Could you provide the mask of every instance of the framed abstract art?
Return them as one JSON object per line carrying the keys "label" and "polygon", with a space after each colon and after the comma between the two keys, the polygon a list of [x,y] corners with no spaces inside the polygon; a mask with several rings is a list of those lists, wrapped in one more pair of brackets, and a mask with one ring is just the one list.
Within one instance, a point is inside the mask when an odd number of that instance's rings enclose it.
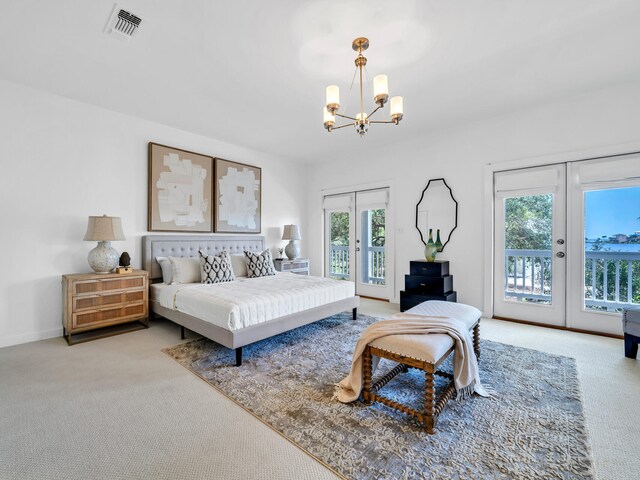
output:
{"label": "framed abstract art", "polygon": [[215,182],[214,186],[215,198],[215,232],[222,233],[261,233],[261,168],[230,161],[215,157]]}
{"label": "framed abstract art", "polygon": [[148,231],[197,232],[212,232],[213,184],[213,157],[149,142],[148,153],[148,173],[149,177],[148,190]]}

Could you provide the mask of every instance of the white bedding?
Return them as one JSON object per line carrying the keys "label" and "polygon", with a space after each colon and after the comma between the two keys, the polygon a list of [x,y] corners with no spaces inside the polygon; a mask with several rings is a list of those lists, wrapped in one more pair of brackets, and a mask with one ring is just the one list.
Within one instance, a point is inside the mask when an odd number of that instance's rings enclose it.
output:
{"label": "white bedding", "polygon": [[213,284],[187,284],[177,285],[153,284],[151,290],[151,297],[163,307],[179,311],[232,331],[355,296],[355,286],[353,282],[313,276],[298,275],[291,273],[278,273],[277,275],[257,278],[238,278],[232,282]]}

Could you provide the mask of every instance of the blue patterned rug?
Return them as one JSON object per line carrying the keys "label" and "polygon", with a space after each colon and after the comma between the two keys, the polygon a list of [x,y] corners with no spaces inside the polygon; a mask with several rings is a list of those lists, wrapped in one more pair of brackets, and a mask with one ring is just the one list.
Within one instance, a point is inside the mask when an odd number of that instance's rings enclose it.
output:
{"label": "blue patterned rug", "polygon": [[[234,352],[203,338],[164,350],[170,356],[275,430],[343,477],[357,479],[409,479],[417,478],[440,479],[496,479],[500,478],[547,479],[594,478],[575,359],[489,341],[482,341],[481,381],[497,391],[492,399],[475,396],[463,402],[450,401],[440,416],[436,435],[428,435],[414,419],[381,405],[366,406],[361,402],[345,405],[332,399],[335,384],[349,372],[352,352],[360,332],[377,319],[360,314],[355,322],[347,312],[245,347],[242,367],[234,367]],[[381,391],[387,396],[419,408],[424,390],[424,376],[419,371],[411,370],[395,378]],[[376,374],[381,375],[394,364],[384,361]],[[451,372],[451,364],[442,366]]]}

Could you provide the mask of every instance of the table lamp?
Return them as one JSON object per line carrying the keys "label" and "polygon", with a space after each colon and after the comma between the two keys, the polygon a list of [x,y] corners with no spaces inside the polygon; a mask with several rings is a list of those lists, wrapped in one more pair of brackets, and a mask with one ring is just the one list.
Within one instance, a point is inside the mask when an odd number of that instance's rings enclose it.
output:
{"label": "table lamp", "polygon": [[290,260],[294,260],[300,256],[300,248],[296,241],[301,239],[300,233],[299,226],[295,225],[285,225],[282,240],[289,240],[289,242],[285,248],[285,253]]}
{"label": "table lamp", "polygon": [[90,216],[86,233],[84,237],[84,241],[98,241],[98,245],[88,253],[88,263],[95,272],[101,274],[106,274],[111,272],[118,266],[119,258],[119,254],[111,245],[110,241],[118,241],[125,240],[120,217],[111,217],[105,215],[101,216]]}

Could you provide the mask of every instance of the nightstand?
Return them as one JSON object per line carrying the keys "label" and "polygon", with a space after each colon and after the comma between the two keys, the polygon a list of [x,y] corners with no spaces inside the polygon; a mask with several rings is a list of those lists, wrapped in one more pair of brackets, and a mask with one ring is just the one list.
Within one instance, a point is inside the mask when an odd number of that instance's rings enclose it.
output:
{"label": "nightstand", "polygon": [[274,259],[274,265],[277,271],[284,272],[289,272],[304,275],[309,275],[309,259],[297,259],[293,260],[285,259]]}
{"label": "nightstand", "polygon": [[[63,310],[63,334],[69,345],[148,327],[148,272],[141,270],[134,270],[130,273],[122,274],[70,274],[62,276]],[[134,328],[115,331],[110,329],[74,342],[73,335],[132,322],[139,322]]]}

